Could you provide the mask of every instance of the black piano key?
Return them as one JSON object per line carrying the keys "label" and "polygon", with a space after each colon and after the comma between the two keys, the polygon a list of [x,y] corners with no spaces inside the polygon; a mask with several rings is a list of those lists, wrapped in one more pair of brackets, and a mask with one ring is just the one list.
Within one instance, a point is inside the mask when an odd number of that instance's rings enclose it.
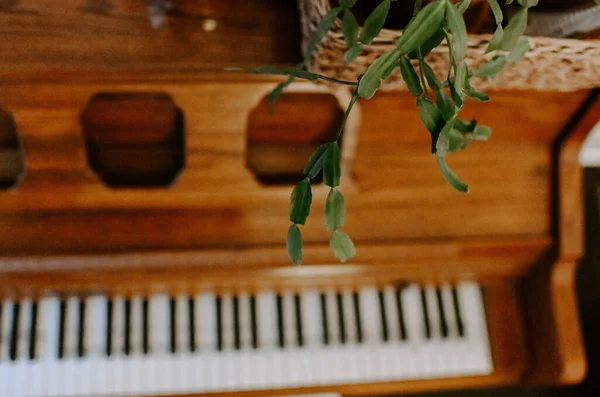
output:
{"label": "black piano key", "polygon": [[239,304],[239,298],[237,295],[232,298],[233,308],[233,316],[234,338],[234,346],[236,350],[241,349],[241,336],[240,327]]}
{"label": "black piano key", "polygon": [[321,293],[320,296],[320,300],[322,325],[323,333],[323,344],[328,346],[329,342],[329,332],[327,319],[327,315],[326,298],[325,294]]}
{"label": "black piano key", "polygon": [[455,314],[456,321],[457,323],[458,333],[460,337],[464,337],[464,326],[462,318],[462,314],[460,308],[460,304],[458,295],[457,291],[455,287],[453,287],[452,290],[453,303]]}
{"label": "black piano key", "polygon": [[106,344],[106,354],[107,356],[111,356],[112,352],[112,342],[113,334],[112,336],[113,310],[113,301],[109,299],[108,301],[107,310],[107,320],[106,325],[107,323],[106,337],[107,335]]}
{"label": "black piano key", "polygon": [[363,341],[362,322],[361,319],[361,315],[359,299],[359,295],[356,291],[353,294],[353,299],[355,315],[356,327],[356,331],[357,339],[358,343],[362,343]]}
{"label": "black piano key", "polygon": [[222,301],[221,297],[217,296],[215,301],[216,305],[216,324],[217,330],[216,328],[217,336],[217,350],[219,351],[223,350],[223,335],[222,312]]}
{"label": "black piano key", "polygon": [[38,308],[38,302],[34,301],[32,304],[31,323],[31,329],[29,337],[29,351],[28,353],[30,361],[36,358],[37,329],[38,325],[38,317],[39,313]]}
{"label": "black piano key", "polygon": [[11,360],[16,360],[18,356],[18,351],[19,327],[20,320],[19,315],[20,313],[20,303],[16,301],[13,305],[12,311],[13,311],[11,328],[10,333],[10,348],[9,355]]}
{"label": "black piano key", "polygon": [[442,295],[441,290],[440,288],[436,288],[436,294],[438,309],[440,316],[440,330],[442,338],[447,338],[448,336],[448,325],[442,299]]}
{"label": "black piano key", "polygon": [[257,330],[258,328],[257,324],[256,307],[256,299],[254,295],[253,294],[250,298],[251,323],[252,343],[253,348],[256,349],[259,347],[258,344],[258,334]]}
{"label": "black piano key", "polygon": [[125,299],[124,304],[124,327],[125,331],[124,340],[124,345],[123,347],[125,355],[130,355],[131,351],[131,324],[132,320],[131,311],[131,299]]}
{"label": "black piano key", "polygon": [[303,328],[301,312],[302,311],[301,304],[300,296],[296,293],[294,297],[295,305],[296,330],[297,336],[297,344],[298,346],[302,346],[304,345],[303,334]]}
{"label": "black piano key", "polygon": [[58,358],[61,359],[64,357],[65,351],[66,323],[66,303],[65,299],[61,299],[60,304],[59,328]]}
{"label": "black piano key", "polygon": [[176,337],[176,300],[173,298],[170,299],[169,310],[170,332],[170,352],[174,354],[177,352]]}
{"label": "black piano key", "polygon": [[432,335],[431,331],[431,327],[428,310],[425,290],[421,288],[420,292],[421,296],[421,300],[423,315],[425,330],[425,337],[430,340]]}
{"label": "black piano key", "polygon": [[381,336],[382,340],[386,342],[389,340],[388,321],[385,308],[385,299],[383,290],[379,290],[378,292],[381,321]]}
{"label": "black piano key", "polygon": [[195,301],[193,297],[188,298],[188,321],[190,329],[189,330],[189,348],[191,352],[196,352],[196,333],[195,310]]}
{"label": "black piano key", "polygon": [[345,344],[347,339],[346,328],[346,324],[343,307],[343,297],[341,293],[337,293],[336,296],[337,303],[338,317],[340,337],[340,343]]}
{"label": "black piano key", "polygon": [[149,313],[148,315],[149,308],[148,299],[144,298],[142,302],[142,347],[144,355],[149,354]]}
{"label": "black piano key", "polygon": [[278,331],[279,345],[281,348],[285,347],[285,341],[283,313],[282,297],[279,293],[276,298],[277,308],[277,317]]}
{"label": "black piano key", "polygon": [[396,299],[396,305],[398,313],[399,328],[400,332],[400,336],[401,340],[407,340],[407,336],[406,327],[404,316],[402,301],[401,290],[402,289],[398,288],[395,295]]}
{"label": "black piano key", "polygon": [[79,322],[78,326],[77,345],[77,353],[79,357],[84,357],[86,352],[85,351],[85,345],[84,347],[85,339],[85,315],[86,307],[85,300],[83,297],[79,302]]}

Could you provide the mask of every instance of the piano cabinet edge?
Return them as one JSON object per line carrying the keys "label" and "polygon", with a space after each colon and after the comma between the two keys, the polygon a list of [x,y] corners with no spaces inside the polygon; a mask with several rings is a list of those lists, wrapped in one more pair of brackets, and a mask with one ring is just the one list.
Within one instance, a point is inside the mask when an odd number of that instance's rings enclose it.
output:
{"label": "piano cabinet edge", "polygon": [[581,331],[575,287],[575,280],[578,266],[584,252],[583,177],[583,169],[579,162],[579,153],[587,136],[600,119],[600,90],[595,90],[588,99],[560,147],[557,172],[558,210],[558,259],[551,267],[538,267],[528,278],[523,280],[521,294],[525,304],[526,322],[529,332],[528,341],[531,345],[532,370],[527,374],[527,382],[534,384],[575,384],[581,382],[586,375],[587,363]]}

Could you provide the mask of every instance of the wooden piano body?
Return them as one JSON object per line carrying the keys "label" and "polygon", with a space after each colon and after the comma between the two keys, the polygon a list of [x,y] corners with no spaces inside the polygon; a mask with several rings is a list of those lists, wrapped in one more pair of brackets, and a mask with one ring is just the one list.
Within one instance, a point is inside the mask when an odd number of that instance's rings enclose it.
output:
{"label": "wooden piano body", "polygon": [[[459,195],[444,183],[429,152],[429,137],[420,124],[412,99],[406,93],[383,93],[368,101],[361,101],[343,136],[343,185],[348,211],[345,229],[357,244],[358,257],[342,265],[330,253],[322,219],[326,189],[315,185],[311,218],[303,228],[305,264],[300,268],[289,263],[285,250],[288,202],[292,184],[262,184],[247,164],[252,155],[249,131],[254,128],[276,143],[272,164],[282,166],[276,150],[292,153],[282,125],[298,136],[319,117],[311,114],[311,96],[325,95],[344,105],[350,94],[302,83],[290,87],[298,101],[283,99],[278,119],[268,117],[263,100],[276,81],[238,74],[195,71],[189,62],[176,61],[166,68],[154,54],[145,54],[150,60],[141,67],[121,53],[122,75],[105,64],[93,67],[66,57],[59,61],[44,61],[33,39],[22,40],[22,48],[8,42],[0,43],[0,51],[11,50],[2,61],[0,103],[13,119],[21,144],[26,172],[16,187],[0,193],[0,296],[13,299],[59,294],[101,292],[113,296],[209,292],[234,294],[265,289],[297,291],[307,287],[353,289],[365,284],[377,286],[408,282],[437,284],[473,280],[482,286],[493,368],[490,375],[272,389],[246,392],[263,395],[291,392],[337,391],[350,396],[501,385],[574,383],[582,380],[586,367],[575,302],[574,275],[582,251],[581,172],[576,155],[585,137],[600,118],[600,101],[596,92],[582,91],[573,93],[493,92],[491,104],[469,103],[464,114],[494,128],[493,138],[452,156],[449,163],[471,186],[470,194]],[[165,93],[183,115],[185,165],[170,187],[107,187],[90,166],[83,119],[92,98],[99,93],[115,94],[118,114],[120,94]],[[63,15],[48,7],[50,11],[75,24],[67,34],[82,34],[76,16],[101,27],[101,14],[79,15],[74,1]],[[223,19],[224,31],[231,27],[222,6],[208,10],[192,9]],[[248,62],[280,61],[273,54],[262,58],[249,50]],[[131,34],[141,27],[122,24],[108,15],[107,20]],[[237,60],[234,55],[218,53],[219,46],[213,47],[222,65]],[[117,4],[117,12],[139,16],[142,11]],[[0,12],[0,19],[17,27],[15,14]],[[118,37],[107,34],[107,43],[119,49]],[[255,52],[261,41],[251,36],[247,40]],[[66,81],[68,64],[71,60],[73,79]],[[178,40],[156,32],[165,43]],[[195,29],[185,17],[179,16],[186,28]],[[218,34],[211,39],[222,44],[227,40]],[[192,40],[207,40],[199,30]],[[96,43],[99,52],[109,58],[108,51]],[[272,14],[264,26],[275,26]],[[38,72],[32,65],[48,65]],[[259,18],[250,12],[249,19],[256,22]]]}

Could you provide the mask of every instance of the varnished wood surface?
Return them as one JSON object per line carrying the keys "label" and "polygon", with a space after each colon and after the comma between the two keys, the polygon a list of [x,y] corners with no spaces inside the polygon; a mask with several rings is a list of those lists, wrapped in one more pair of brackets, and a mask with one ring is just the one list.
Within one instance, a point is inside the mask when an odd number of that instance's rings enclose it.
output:
{"label": "varnished wood surface", "polygon": [[[246,132],[249,114],[272,87],[272,83],[219,81],[188,84],[83,84],[9,85],[0,87],[0,99],[13,114],[23,141],[27,175],[16,190],[0,193],[0,245],[6,254],[108,252],[207,248],[217,246],[237,246],[278,245],[282,250],[288,223],[288,202],[292,186],[262,187],[246,166]],[[477,114],[480,121],[494,127],[494,137],[490,142],[473,144],[466,150],[451,156],[449,162],[460,176],[471,184],[471,193],[464,195],[453,191],[444,181],[429,151],[429,137],[419,121],[413,99],[406,94],[384,94],[370,101],[361,101],[348,125],[342,150],[344,159],[342,191],[346,197],[348,213],[345,229],[359,244],[375,241],[501,237],[515,236],[544,237],[550,234],[551,144],[571,114],[587,96],[587,91],[570,94],[544,94],[544,104],[540,107],[536,93],[520,93],[516,102],[514,93],[496,92],[492,104],[469,103],[465,111],[466,116]],[[157,91],[169,94],[186,118],[186,167],[170,189],[111,189],[103,186],[88,166],[79,116],[91,96],[100,91]],[[312,215],[303,230],[306,244],[327,244],[329,237],[321,223],[327,188],[314,186]],[[322,89],[308,84],[300,84],[291,89],[309,94]],[[349,99],[348,91],[333,92],[342,104]],[[35,98],[28,94],[35,88]],[[47,238],[51,230],[55,238]]]}
{"label": "varnished wood surface", "polygon": [[[86,79],[116,80],[134,77],[138,79],[159,79],[170,76],[193,78],[201,71],[216,70],[231,66],[246,67],[277,64],[292,65],[301,59],[299,14],[295,0],[231,0],[176,1],[164,26],[158,29],[151,28],[144,0],[17,0],[0,2],[0,82],[33,81],[41,82]],[[205,30],[207,20],[217,22],[214,31]]]}

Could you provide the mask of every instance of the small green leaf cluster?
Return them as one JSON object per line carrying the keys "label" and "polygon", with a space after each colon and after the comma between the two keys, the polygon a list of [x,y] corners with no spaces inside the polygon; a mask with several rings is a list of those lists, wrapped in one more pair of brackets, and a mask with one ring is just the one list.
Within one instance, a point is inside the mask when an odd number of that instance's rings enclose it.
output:
{"label": "small green leaf cluster", "polygon": [[312,191],[310,181],[315,178],[322,172],[324,184],[331,188],[325,203],[325,212],[324,223],[327,230],[332,232],[330,246],[336,256],[340,261],[345,262],[357,253],[350,237],[340,229],[344,226],[346,211],[344,197],[338,189],[341,177],[341,152],[339,144],[339,140],[344,129],[348,117],[358,97],[355,91],[344,115],[343,121],[335,139],[322,145],[312,154],[304,171],[305,178],[296,185],[292,192],[289,209],[291,225],[288,232],[286,245],[290,259],[297,264],[302,264],[302,236],[299,226],[304,225],[309,214],[312,201]]}
{"label": "small green leaf cluster", "polygon": [[[528,40],[522,36],[527,25],[528,9],[538,4],[538,0],[517,0],[520,8],[506,25],[498,0],[487,0],[494,15],[497,27],[485,54],[494,52],[489,61],[474,70],[470,69],[465,60],[468,48],[468,37],[463,15],[470,5],[470,0],[463,0],[456,4],[449,0],[436,0],[421,8],[421,0],[415,0],[414,14],[393,49],[377,58],[356,82],[342,81],[306,71],[306,66],[317,46],[333,27],[338,17],[343,14],[341,28],[348,49],[344,59],[350,63],[380,34],[390,10],[391,0],[383,0],[372,12],[360,29],[352,10],[358,0],[340,0],[338,7],[333,8],[322,18],[306,48],[304,61],[293,68],[254,68],[252,72],[284,75],[289,77],[271,92],[269,98],[272,104],[285,88],[297,78],[313,81],[325,80],[355,87],[340,129],[335,139],[319,147],[312,155],[304,172],[305,178],[297,184],[291,195],[290,210],[291,225],[288,232],[287,243],[288,254],[294,263],[302,263],[302,238],[300,226],[304,225],[309,214],[312,201],[311,182],[322,170],[325,184],[330,187],[325,206],[325,228],[332,232],[330,245],[336,257],[344,262],[356,254],[351,238],[341,230],[345,219],[345,201],[338,189],[341,171],[341,159],[339,141],[349,114],[358,98],[371,99],[385,80],[398,68],[409,92],[415,97],[420,119],[431,137],[431,151],[443,176],[452,187],[461,192],[468,192],[468,187],[447,165],[445,155],[467,147],[472,140],[487,140],[491,135],[491,128],[478,124],[476,120],[462,120],[458,117],[468,97],[480,101],[490,101],[488,95],[473,88],[470,83],[470,78],[492,78],[508,63],[517,63],[530,48]],[[445,81],[441,81],[426,61],[426,56],[445,40],[447,44],[449,57],[448,73]],[[505,0],[510,5],[515,0]]]}

